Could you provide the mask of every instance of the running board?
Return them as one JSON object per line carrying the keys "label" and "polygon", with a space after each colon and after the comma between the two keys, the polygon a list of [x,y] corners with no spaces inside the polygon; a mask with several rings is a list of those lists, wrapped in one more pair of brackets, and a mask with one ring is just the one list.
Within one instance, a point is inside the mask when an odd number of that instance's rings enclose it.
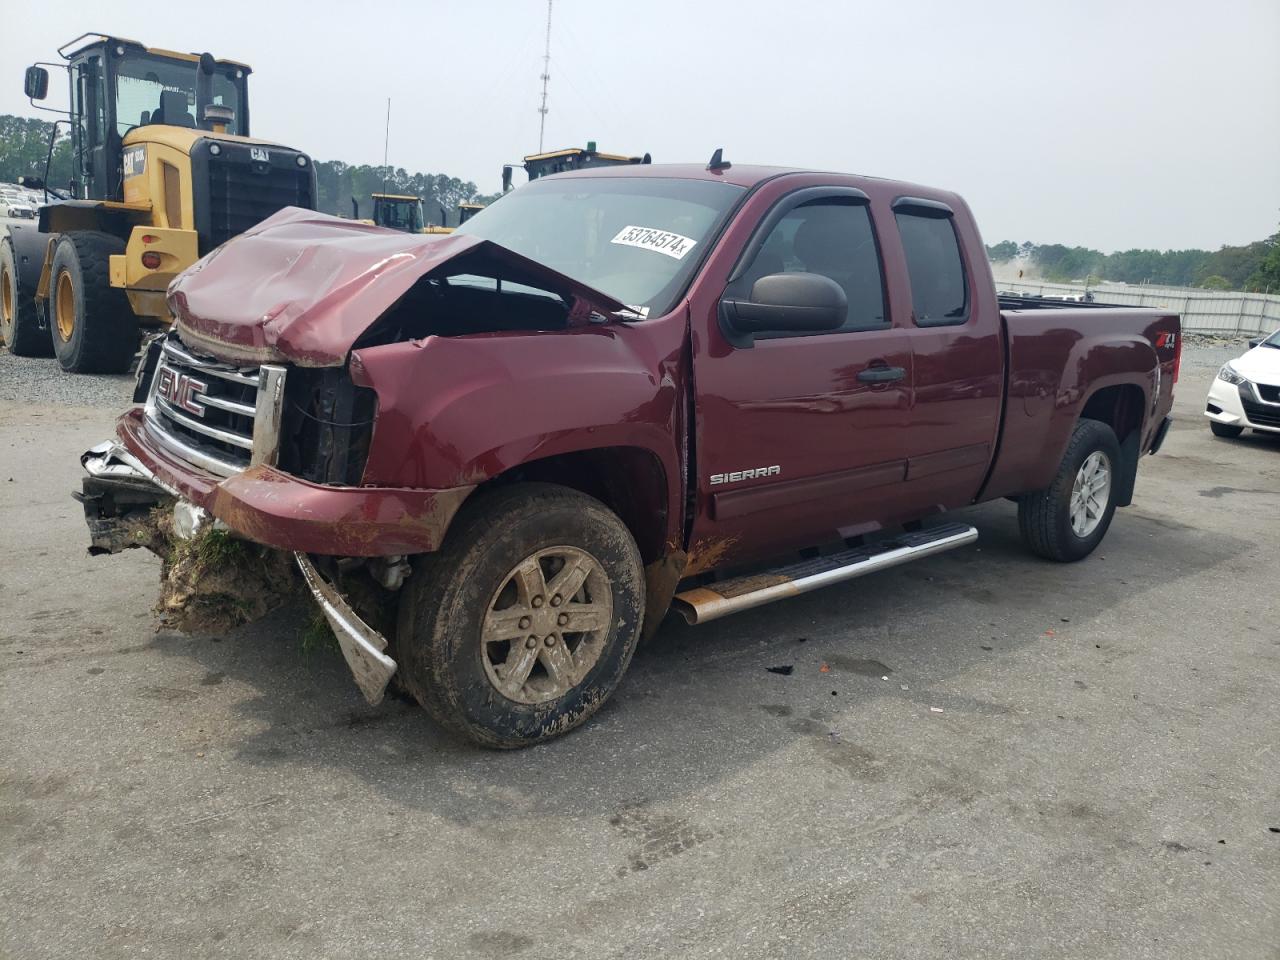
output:
{"label": "running board", "polygon": [[672,605],[689,624],[699,624],[874,572],[920,559],[974,542],[979,537],[976,528],[965,524],[952,523],[915,532],[823,557],[802,561],[757,574],[740,577],[686,590],[675,595]]}

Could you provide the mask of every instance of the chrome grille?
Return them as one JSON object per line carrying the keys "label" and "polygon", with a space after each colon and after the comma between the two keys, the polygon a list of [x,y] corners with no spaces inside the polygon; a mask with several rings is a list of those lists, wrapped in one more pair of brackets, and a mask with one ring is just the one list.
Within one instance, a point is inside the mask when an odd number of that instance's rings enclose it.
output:
{"label": "chrome grille", "polygon": [[174,332],[165,336],[148,392],[145,410],[147,430],[157,444],[175,457],[218,476],[231,476],[255,464],[275,464],[278,448],[285,368],[274,365],[240,367],[198,353],[186,347]]}

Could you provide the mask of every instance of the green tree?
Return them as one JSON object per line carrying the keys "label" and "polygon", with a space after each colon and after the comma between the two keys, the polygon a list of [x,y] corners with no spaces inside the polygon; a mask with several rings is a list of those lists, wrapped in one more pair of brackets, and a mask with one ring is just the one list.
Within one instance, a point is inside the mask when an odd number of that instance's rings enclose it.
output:
{"label": "green tree", "polygon": [[[15,182],[21,176],[44,177],[51,136],[56,125],[39,119],[0,114],[0,182]],[[64,122],[58,127],[49,174],[49,185],[65,187],[71,175],[71,146]]]}
{"label": "green tree", "polygon": [[1231,290],[1231,284],[1226,278],[1219,275],[1212,275],[1203,279],[1199,284],[1201,288],[1213,290]]}
{"label": "green tree", "polygon": [[1247,279],[1245,283],[1246,288],[1250,290],[1268,292],[1280,292],[1280,231],[1259,244],[1266,248],[1266,252],[1255,270]]}
{"label": "green tree", "polygon": [[993,245],[987,245],[986,250],[989,259],[993,262],[1001,262],[1014,259],[1018,255],[1019,249],[1018,244],[1013,241],[1003,241]]}

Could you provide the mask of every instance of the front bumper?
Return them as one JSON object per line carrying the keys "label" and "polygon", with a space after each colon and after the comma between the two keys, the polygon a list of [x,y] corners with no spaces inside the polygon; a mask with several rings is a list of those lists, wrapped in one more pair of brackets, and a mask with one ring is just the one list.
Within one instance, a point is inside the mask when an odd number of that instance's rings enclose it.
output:
{"label": "front bumper", "polygon": [[150,440],[141,408],[126,413],[117,423],[118,443],[161,487],[201,507],[241,537],[275,549],[321,555],[360,557],[392,556],[437,551],[455,512],[475,487],[467,486],[436,490],[378,487],[347,487],[323,485],[301,480],[268,465],[257,465],[224,479],[198,470],[158,448]]}
{"label": "front bumper", "polygon": [[[151,525],[141,522],[143,514],[160,507],[171,507],[187,515],[210,519],[208,512],[184,499],[181,490],[167,483],[118,441],[105,441],[85,453],[81,459],[87,473],[81,490],[73,495],[83,504],[90,533],[90,554],[116,553],[131,547],[149,546]],[[333,631],[358,687],[370,704],[379,704],[398,664],[385,653],[389,641],[367,624],[332,585],[325,581],[305,553],[296,551],[294,555],[302,577]],[[189,536],[201,527],[199,522],[185,526]]]}
{"label": "front bumper", "polygon": [[1218,423],[1272,433],[1280,433],[1280,404],[1268,403],[1261,398],[1252,382],[1247,381],[1237,386],[1215,377],[1208,394],[1205,412],[1207,418]]}

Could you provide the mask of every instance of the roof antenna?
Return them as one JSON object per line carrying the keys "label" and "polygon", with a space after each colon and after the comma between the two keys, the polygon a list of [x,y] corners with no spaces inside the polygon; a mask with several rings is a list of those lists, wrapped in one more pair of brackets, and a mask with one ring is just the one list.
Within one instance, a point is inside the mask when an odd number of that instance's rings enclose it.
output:
{"label": "roof antenna", "polygon": [[731,163],[723,159],[723,148],[717,147],[714,152],[709,163],[706,168],[708,171],[717,172],[731,168]]}

